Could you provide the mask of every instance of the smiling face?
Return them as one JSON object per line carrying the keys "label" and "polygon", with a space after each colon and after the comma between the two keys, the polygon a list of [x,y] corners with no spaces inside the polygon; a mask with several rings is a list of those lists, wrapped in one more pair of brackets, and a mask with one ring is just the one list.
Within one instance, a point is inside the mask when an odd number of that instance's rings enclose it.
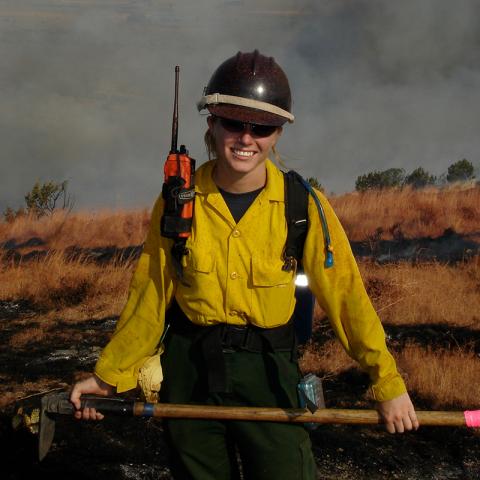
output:
{"label": "smiling face", "polygon": [[271,148],[275,145],[282,131],[281,127],[276,128],[269,136],[258,136],[248,124],[241,132],[236,132],[226,129],[218,117],[210,116],[207,120],[210,132],[214,138],[217,157],[215,180],[218,185],[228,191],[248,191],[264,186],[266,178],[265,161]]}

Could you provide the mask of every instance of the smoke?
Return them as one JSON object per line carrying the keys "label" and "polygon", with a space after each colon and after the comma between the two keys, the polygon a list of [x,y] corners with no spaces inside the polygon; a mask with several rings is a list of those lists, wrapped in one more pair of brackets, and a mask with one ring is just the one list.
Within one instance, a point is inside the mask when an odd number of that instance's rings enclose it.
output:
{"label": "smoke", "polygon": [[19,206],[36,180],[68,180],[77,208],[150,206],[162,187],[164,158],[169,150],[175,64],[181,66],[179,139],[201,163],[206,159],[203,137],[206,123],[194,106],[214,69],[225,59],[239,51],[259,50],[275,57],[288,74],[293,92],[296,123],[287,126],[278,147],[286,163],[307,176],[316,176],[328,191],[342,192],[352,190],[357,176],[371,170],[400,167],[410,171],[420,165],[438,176],[453,162],[465,157],[478,166],[480,139],[475,129],[480,122],[479,4],[474,0],[433,0],[393,2],[386,0],[287,0],[131,1],[69,0],[21,1],[5,0],[0,6],[0,95],[0,172],[1,176],[0,209]]}

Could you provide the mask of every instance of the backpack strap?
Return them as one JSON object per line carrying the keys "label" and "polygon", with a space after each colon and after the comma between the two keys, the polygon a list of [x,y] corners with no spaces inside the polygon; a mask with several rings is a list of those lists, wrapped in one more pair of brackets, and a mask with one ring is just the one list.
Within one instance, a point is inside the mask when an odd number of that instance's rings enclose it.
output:
{"label": "backpack strap", "polygon": [[297,173],[292,170],[287,172],[283,172],[284,176],[285,194],[285,215],[287,223],[287,237],[284,252],[284,264],[282,269],[286,271],[290,271],[301,265],[303,254],[304,245],[308,229],[308,199],[309,193],[300,181]]}
{"label": "backpack strap", "polygon": [[[297,273],[303,273],[303,267],[302,262],[304,246],[309,226],[308,209],[309,196],[311,195],[316,205],[321,222],[325,247],[325,260],[324,267],[329,268],[333,266],[333,250],[331,246],[329,233],[325,215],[321,204],[316,193],[309,183],[294,171],[284,172],[285,196],[285,215],[287,223],[287,237],[284,252],[284,261],[283,270],[290,271],[295,269]],[[296,339],[299,345],[305,344],[312,337],[314,305],[315,300],[310,288],[297,286],[295,290],[296,303],[293,317]]]}
{"label": "backpack strap", "polygon": [[282,269],[286,271],[290,271],[298,265],[301,269],[301,262],[303,255],[303,250],[309,224],[308,217],[308,203],[309,195],[311,195],[316,205],[322,226],[325,249],[325,260],[324,267],[329,268],[333,266],[333,249],[330,238],[328,226],[323,208],[317,195],[309,183],[303,177],[293,170],[286,172],[281,172],[284,174],[285,194],[285,213],[287,224],[288,233],[284,253],[284,264]]}

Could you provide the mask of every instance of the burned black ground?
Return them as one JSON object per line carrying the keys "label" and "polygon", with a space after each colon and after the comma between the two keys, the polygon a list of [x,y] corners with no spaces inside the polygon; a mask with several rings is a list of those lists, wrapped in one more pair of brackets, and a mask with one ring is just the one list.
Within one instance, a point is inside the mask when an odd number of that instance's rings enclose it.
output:
{"label": "burned black ground", "polygon": [[[62,478],[81,479],[157,479],[166,480],[171,478],[168,466],[168,450],[163,438],[161,423],[155,420],[131,419],[120,420],[111,418],[97,424],[76,421],[67,417],[58,417],[55,440],[47,457],[40,463],[36,458],[37,449],[36,438],[24,431],[12,432],[9,425],[9,415],[4,411],[0,418],[0,435],[3,440],[8,439],[2,450],[2,479],[43,478],[58,479]],[[476,479],[480,477],[480,465],[478,458],[480,437],[461,428],[424,427],[417,432],[394,436],[386,434],[381,427],[321,426],[311,434],[319,478],[333,480],[368,479]]]}
{"label": "burned black ground", "polygon": [[[171,479],[168,464],[168,449],[164,442],[161,422],[157,420],[108,418],[99,423],[78,422],[66,416],[58,419],[54,443],[46,459],[40,464],[37,459],[37,437],[23,429],[12,430],[11,419],[19,405],[31,408],[38,400],[38,395],[26,399],[4,403],[0,411],[0,430],[2,479],[19,479],[40,476],[53,479],[60,478]],[[480,433],[465,428],[423,427],[418,432],[401,435],[388,435],[382,427],[336,426],[321,426],[311,434],[320,479],[473,479],[480,478]],[[98,354],[114,327],[116,318],[97,319],[76,324],[59,320],[47,338],[38,343],[33,342],[21,347],[11,348],[8,343],[11,336],[37,320],[29,302],[1,302],[0,307],[0,397],[7,397],[11,384],[23,385],[23,395],[34,394],[46,388],[67,388],[78,373],[91,371]],[[327,406],[333,408],[371,408],[363,396],[368,384],[368,377],[353,369],[324,381]],[[436,342],[443,347],[454,337],[453,344],[473,342],[478,350],[478,333],[464,329],[447,329],[439,325],[428,325],[428,343]],[[403,329],[399,327],[387,328],[392,348],[401,348],[406,340],[419,341],[424,338],[425,327]],[[430,409],[428,402],[412,393],[417,408]]]}

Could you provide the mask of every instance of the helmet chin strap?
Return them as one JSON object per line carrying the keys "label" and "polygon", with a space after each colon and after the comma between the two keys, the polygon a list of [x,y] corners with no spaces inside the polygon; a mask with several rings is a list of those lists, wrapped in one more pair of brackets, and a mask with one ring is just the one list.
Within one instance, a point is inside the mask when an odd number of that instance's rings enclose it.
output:
{"label": "helmet chin strap", "polygon": [[294,115],[287,111],[281,108],[266,102],[263,102],[258,100],[217,93],[203,96],[197,105],[198,110],[200,111],[208,105],[215,104],[225,104],[236,105],[264,111],[278,115],[287,119],[292,124],[294,120]]}

